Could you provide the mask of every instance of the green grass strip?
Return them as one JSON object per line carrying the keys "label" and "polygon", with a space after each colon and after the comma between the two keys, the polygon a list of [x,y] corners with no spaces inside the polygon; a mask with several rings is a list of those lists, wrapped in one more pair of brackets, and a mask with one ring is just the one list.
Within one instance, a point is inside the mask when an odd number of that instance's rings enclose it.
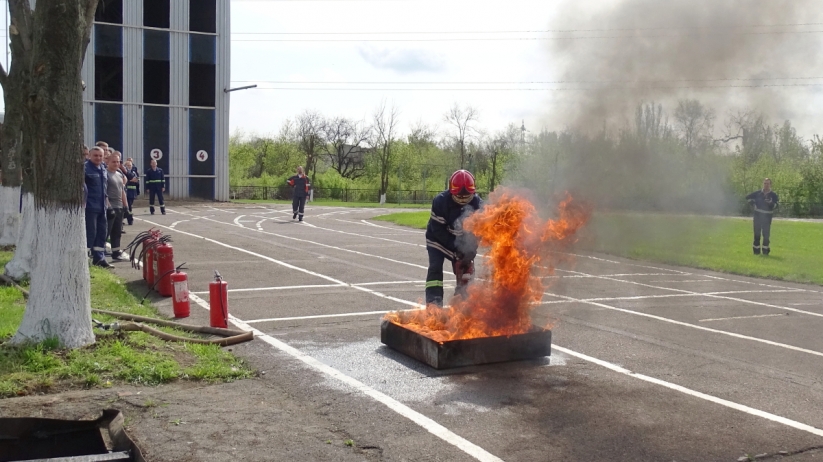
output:
{"label": "green grass strip", "polygon": [[[753,231],[751,218],[712,217],[618,213],[597,213],[581,234],[580,248],[642,260],[718,271],[749,276],[823,285],[823,222],[809,222],[775,219],[771,228],[771,256],[755,256],[752,251]],[[428,222],[429,212],[408,212],[380,216],[373,219],[423,229]]]}
{"label": "green grass strip", "polygon": [[[76,388],[107,387],[120,383],[152,386],[177,380],[229,381],[251,376],[253,372],[243,361],[217,346],[164,341],[142,332],[111,332],[94,329],[97,339],[95,344],[75,350],[60,350],[54,341],[46,341],[39,344],[20,347],[0,345],[0,397],[18,396],[38,392],[53,392]],[[92,307],[107,310],[160,318],[158,313],[150,304],[142,304],[126,287],[121,279],[106,269],[90,267]],[[14,334],[23,316],[26,301],[17,289],[0,286],[0,341],[6,340]],[[159,329],[180,336],[191,338],[194,334],[166,327],[153,326]],[[105,323],[115,322],[113,317],[95,314],[94,318]],[[11,252],[0,252],[0,263],[10,259]],[[134,291],[142,295],[146,289],[143,284],[135,284]]]}

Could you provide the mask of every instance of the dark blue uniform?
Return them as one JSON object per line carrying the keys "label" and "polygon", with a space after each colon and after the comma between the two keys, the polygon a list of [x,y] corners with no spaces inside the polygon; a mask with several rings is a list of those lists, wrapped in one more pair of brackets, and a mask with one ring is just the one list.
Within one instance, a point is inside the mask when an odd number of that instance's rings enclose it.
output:
{"label": "dark blue uniform", "polygon": [[477,243],[473,234],[462,231],[462,220],[482,206],[482,200],[476,194],[467,205],[461,205],[454,201],[449,191],[444,191],[437,195],[432,203],[431,215],[427,227],[425,235],[429,261],[425,292],[427,304],[431,303],[442,305],[444,292],[443,287],[443,266],[445,258],[454,263],[459,260],[470,261],[474,259],[477,249]]}
{"label": "dark blue uniform", "polygon": [[302,176],[297,175],[290,177],[287,181],[288,185],[293,188],[293,219],[299,217],[299,221],[303,221],[305,203],[309,194],[310,184],[308,177],[305,175]]}
{"label": "dark blue uniform", "polygon": [[[754,210],[753,223],[754,231],[753,252],[757,255],[762,252],[765,256],[770,254],[770,228],[774,212],[779,200],[778,196],[773,190],[766,194],[761,190],[752,193],[746,196],[747,200],[754,205]],[[761,247],[761,233],[763,240]]]}
{"label": "dark blue uniform", "polygon": [[85,206],[85,218],[87,246],[91,253],[93,263],[99,265],[105,265],[105,246],[107,235],[106,201],[107,173],[103,165],[97,166],[87,159],[84,164],[86,201]]}
{"label": "dark blue uniform", "polygon": [[150,214],[154,214],[155,210],[154,206],[155,196],[157,196],[159,202],[161,213],[165,215],[165,210],[163,192],[165,185],[164,171],[159,167],[154,170],[151,167],[146,170],[144,177],[145,185],[146,190],[149,192]]}
{"label": "dark blue uniform", "polygon": [[[133,203],[135,199],[139,194],[139,175],[136,169],[132,167],[132,170],[126,172],[126,192],[128,204],[126,205],[127,215],[127,221],[129,225],[133,225],[133,221],[134,219],[132,210],[133,208]],[[138,182],[132,182],[133,179],[138,179]]]}

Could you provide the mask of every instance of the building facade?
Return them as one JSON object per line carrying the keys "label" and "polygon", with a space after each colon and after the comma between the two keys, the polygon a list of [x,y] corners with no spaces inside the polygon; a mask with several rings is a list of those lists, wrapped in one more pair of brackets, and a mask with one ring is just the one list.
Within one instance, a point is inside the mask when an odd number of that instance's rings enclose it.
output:
{"label": "building facade", "polygon": [[228,164],[229,118],[230,50],[230,0],[100,0],[82,72],[85,84],[84,101],[85,143],[90,146],[104,140],[126,158],[132,157],[142,175],[153,157],[166,174],[166,192],[172,198],[193,198],[224,201],[229,199]]}

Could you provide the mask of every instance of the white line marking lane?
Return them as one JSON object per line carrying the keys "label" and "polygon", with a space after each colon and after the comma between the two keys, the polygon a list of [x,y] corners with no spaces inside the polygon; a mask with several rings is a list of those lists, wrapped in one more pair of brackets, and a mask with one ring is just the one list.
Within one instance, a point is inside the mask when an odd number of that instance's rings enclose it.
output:
{"label": "white line marking lane", "polygon": [[[233,324],[242,329],[254,332],[256,337],[277,349],[301,361],[312,368],[324,374],[340,381],[383,404],[393,411],[415,423],[437,437],[458,448],[467,454],[482,462],[502,462],[502,460],[473,443],[461,437],[435,421],[387,395],[374,389],[359,381],[281,341],[254,328],[230,314],[230,319]],[[205,301],[196,295],[192,295],[190,299],[208,311],[209,307]]]}
{"label": "white line marking lane", "polygon": [[704,322],[721,321],[730,320],[749,319],[758,318],[773,317],[788,316],[788,313],[782,313],[780,314],[768,314],[762,315],[740,316],[734,317],[718,318],[702,319],[697,322]]}
{"label": "white line marking lane", "polygon": [[[313,367],[352,386],[356,389],[384,404],[396,412],[408,418],[442,439],[449,442],[479,460],[496,461],[500,459],[468,441],[458,436],[439,424],[386,395],[377,391],[304,353],[255,329],[238,319],[230,316],[233,323],[243,329],[253,331],[262,340]],[[696,397],[770,420],[823,437],[823,430],[779,416],[716,397],[652,377],[635,373],[615,365],[559,346],[555,344],[557,350],[630,376],[653,383]],[[184,232],[184,234],[200,238],[231,249],[251,254],[276,263],[341,284],[346,284],[333,278],[275,260],[269,257],[211,239]],[[387,296],[384,294],[361,287],[351,286],[368,293],[405,304],[419,306],[408,301]],[[196,295],[192,295],[192,300],[208,310],[208,305]],[[702,327],[693,326],[700,329],[737,336],[739,335]],[[660,318],[667,321],[682,324],[676,321]],[[558,296],[563,299],[572,297]],[[811,352],[822,356],[823,353]],[[163,228],[167,227],[155,224]]]}
{"label": "white line marking lane", "polygon": [[569,301],[582,303],[619,312],[648,318],[685,327],[689,327],[695,329],[719,334],[751,341],[809,354],[823,357],[823,352],[803,348],[791,345],[731,332],[710,328],[689,323],[651,314],[616,307],[593,301],[589,301],[552,293],[548,292],[543,293],[550,296],[567,299]]}
{"label": "white line marking lane", "polygon": [[[261,229],[254,229],[246,227],[239,223],[237,223],[237,217],[235,220],[235,224],[207,218],[203,218],[204,220],[229,226],[233,226],[248,230],[278,237],[285,239],[298,241],[300,242],[351,253],[364,256],[389,261],[395,263],[411,266],[422,269],[428,269],[428,267],[421,265],[393,259],[381,256],[330,245],[297,237],[283,235],[276,233],[265,231]],[[177,211],[178,214],[188,215],[187,213]],[[315,225],[311,227],[317,228]]]}
{"label": "white line marking lane", "polygon": [[[673,288],[648,284],[605,276],[592,275],[585,273],[574,271],[557,269],[557,271],[596,277],[595,278],[645,287],[676,292],[680,293],[696,295],[701,295],[713,298],[728,300],[744,303],[791,311],[817,317],[823,317],[823,313],[818,313],[785,306],[771,304],[727,296],[711,293],[703,293],[682,289]],[[805,291],[804,289],[784,288],[789,291]]]}

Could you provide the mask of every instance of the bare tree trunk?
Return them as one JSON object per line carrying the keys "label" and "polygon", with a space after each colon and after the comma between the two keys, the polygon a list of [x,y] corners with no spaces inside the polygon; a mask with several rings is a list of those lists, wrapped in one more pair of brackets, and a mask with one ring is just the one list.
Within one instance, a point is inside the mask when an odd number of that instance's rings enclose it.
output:
{"label": "bare tree trunk", "polygon": [[54,337],[65,347],[74,348],[93,343],[94,337],[91,326],[89,273],[86,252],[84,213],[82,202],[83,162],[81,134],[83,130],[82,107],[81,67],[97,0],[38,0],[33,23],[32,92],[28,98],[26,110],[28,121],[25,137],[30,140],[33,154],[34,242],[34,263],[31,273],[31,292],[22,323],[11,342],[20,343]]}

